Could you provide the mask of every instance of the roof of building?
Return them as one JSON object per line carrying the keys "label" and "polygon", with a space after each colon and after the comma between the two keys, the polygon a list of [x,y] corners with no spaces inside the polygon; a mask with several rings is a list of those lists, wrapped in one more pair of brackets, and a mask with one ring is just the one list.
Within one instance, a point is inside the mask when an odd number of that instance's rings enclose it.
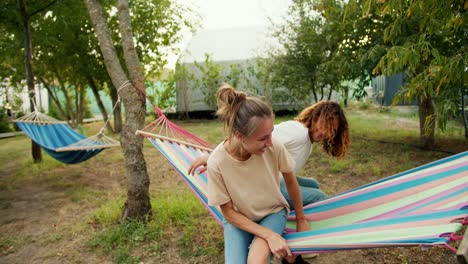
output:
{"label": "roof of building", "polygon": [[275,43],[274,39],[268,36],[268,28],[265,26],[252,26],[248,27],[242,27],[219,29],[203,30],[196,33],[191,40],[182,54],[180,60],[181,63],[191,63],[195,61],[200,62],[205,60],[205,54],[210,54],[213,61],[244,60],[260,56],[266,49]]}

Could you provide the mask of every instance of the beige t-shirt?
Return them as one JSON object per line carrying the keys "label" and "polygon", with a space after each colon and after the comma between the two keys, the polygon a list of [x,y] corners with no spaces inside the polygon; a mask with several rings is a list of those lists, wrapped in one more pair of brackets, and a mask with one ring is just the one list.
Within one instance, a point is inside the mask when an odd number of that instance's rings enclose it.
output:
{"label": "beige t-shirt", "polygon": [[288,204],[280,191],[279,185],[280,183],[279,172],[293,172],[295,163],[288,152],[282,144],[273,138],[273,146],[266,149],[263,155],[252,155],[247,161],[240,161],[233,158],[225,149],[223,142],[217,146],[208,159],[208,204],[214,206],[220,206],[230,201],[234,204],[234,209],[254,221],[259,221],[269,214],[277,212],[284,208],[290,209]]}

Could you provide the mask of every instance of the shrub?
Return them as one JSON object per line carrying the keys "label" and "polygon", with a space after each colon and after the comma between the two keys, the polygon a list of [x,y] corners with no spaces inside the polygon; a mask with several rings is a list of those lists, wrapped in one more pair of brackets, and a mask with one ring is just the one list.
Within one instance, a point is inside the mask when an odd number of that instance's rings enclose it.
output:
{"label": "shrub", "polygon": [[8,111],[6,108],[2,107],[0,107],[0,133],[12,132],[12,129],[9,122],[9,116],[7,112]]}

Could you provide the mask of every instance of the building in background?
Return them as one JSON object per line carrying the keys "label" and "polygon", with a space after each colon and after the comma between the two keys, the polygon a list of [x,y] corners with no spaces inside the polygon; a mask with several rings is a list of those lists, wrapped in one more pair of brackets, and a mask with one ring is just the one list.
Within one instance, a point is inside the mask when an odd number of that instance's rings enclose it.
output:
{"label": "building in background", "polygon": [[[398,92],[405,84],[404,73],[400,73],[390,76],[380,75],[372,78],[372,92],[373,96],[372,96],[376,103],[385,106],[389,106],[392,104],[395,97]],[[409,102],[401,101],[398,102],[398,105],[414,105],[416,104],[415,100]]]}

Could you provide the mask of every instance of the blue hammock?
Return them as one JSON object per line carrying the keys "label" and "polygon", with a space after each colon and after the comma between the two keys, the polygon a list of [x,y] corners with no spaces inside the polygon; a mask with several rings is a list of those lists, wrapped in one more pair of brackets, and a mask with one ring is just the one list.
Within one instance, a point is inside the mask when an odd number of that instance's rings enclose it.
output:
{"label": "blue hammock", "polygon": [[[65,123],[56,121],[57,120],[51,121],[50,116],[46,121],[42,121],[23,119],[19,119],[15,121],[19,128],[29,137],[50,155],[50,156],[59,161],[68,164],[73,164],[85,161],[100,153],[103,149],[116,146],[120,146],[119,142],[105,136],[101,133],[95,136],[88,138],[78,133]],[[33,113],[37,116],[38,113]]]}

